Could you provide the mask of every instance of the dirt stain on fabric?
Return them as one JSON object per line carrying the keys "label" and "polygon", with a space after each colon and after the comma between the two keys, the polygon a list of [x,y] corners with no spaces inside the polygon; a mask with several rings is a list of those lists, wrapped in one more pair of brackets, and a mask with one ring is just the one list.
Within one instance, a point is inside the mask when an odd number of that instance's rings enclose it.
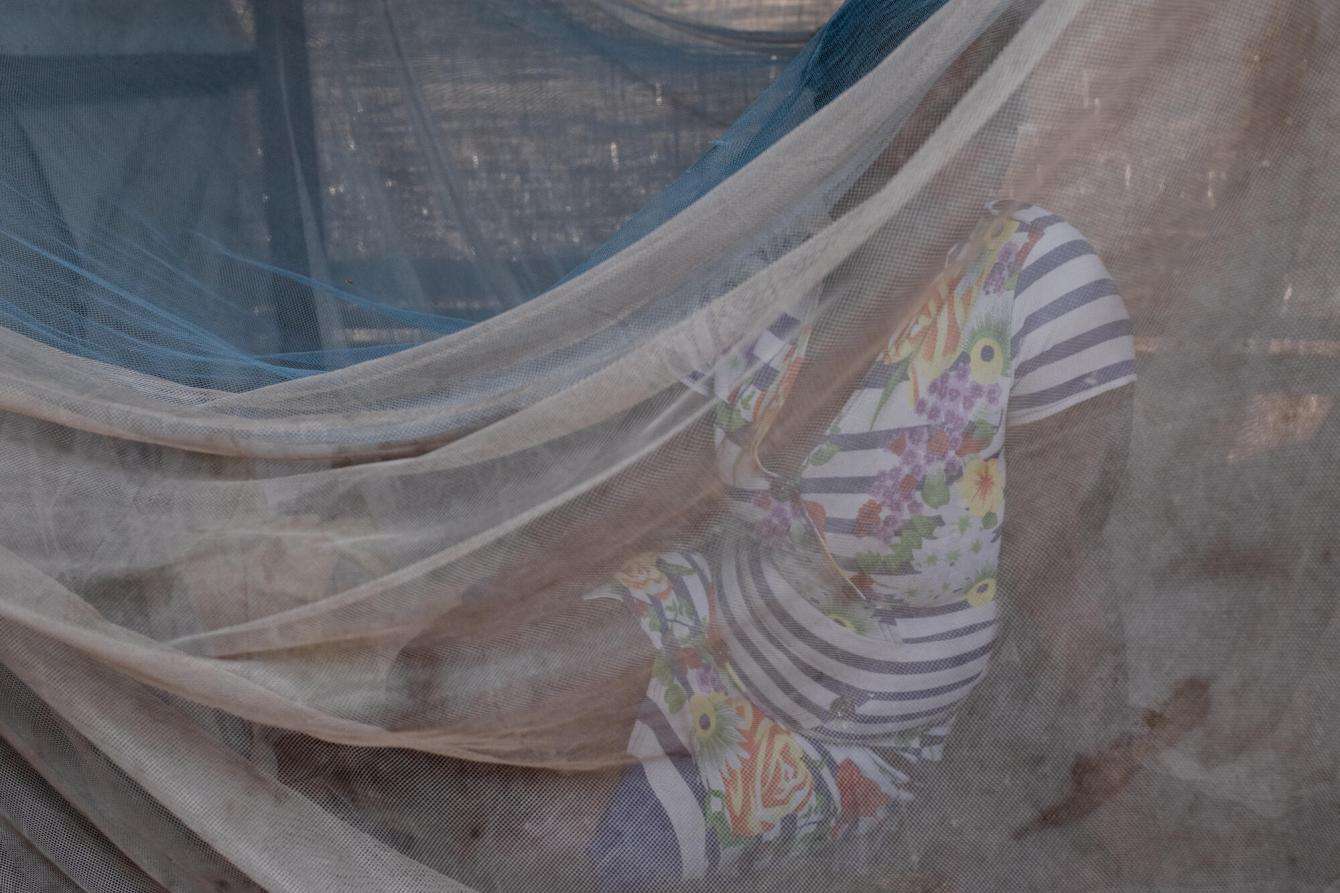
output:
{"label": "dirt stain on fabric", "polygon": [[1118,738],[1097,753],[1079,755],[1072,764],[1070,791],[1065,797],[1040,812],[1036,819],[1016,830],[1012,837],[1017,840],[1035,832],[1072,823],[1086,817],[1125,789],[1141,769],[1157,754],[1177,744],[1184,736],[1204,722],[1210,711],[1210,685],[1205,679],[1193,677],[1180,681],[1169,698],[1159,707],[1146,710],[1143,715],[1144,729]]}

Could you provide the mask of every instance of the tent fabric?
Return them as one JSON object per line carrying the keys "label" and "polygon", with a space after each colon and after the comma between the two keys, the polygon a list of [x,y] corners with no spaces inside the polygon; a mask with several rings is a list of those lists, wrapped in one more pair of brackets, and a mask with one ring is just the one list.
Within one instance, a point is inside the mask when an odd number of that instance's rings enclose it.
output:
{"label": "tent fabric", "polygon": [[657,0],[133,2],[118,5],[17,2],[0,37],[0,561],[0,865],[14,884],[105,891],[1324,889],[1340,880],[1336,726],[1336,253],[1340,11],[1324,0],[847,0]]}

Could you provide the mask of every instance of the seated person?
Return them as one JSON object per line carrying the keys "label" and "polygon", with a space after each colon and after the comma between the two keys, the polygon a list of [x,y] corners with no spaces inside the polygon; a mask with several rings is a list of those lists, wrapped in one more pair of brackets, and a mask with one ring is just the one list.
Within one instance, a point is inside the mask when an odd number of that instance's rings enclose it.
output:
{"label": "seated person", "polygon": [[[1000,567],[1008,431],[1047,419],[1057,426],[1101,394],[1109,442],[1124,440],[1122,402],[1135,375],[1129,320],[1116,288],[1088,243],[1071,225],[1035,206],[1000,203],[954,253],[909,326],[893,335],[794,475],[776,475],[760,459],[760,448],[811,355],[812,317],[822,312],[822,299],[763,335],[751,350],[758,370],[739,379],[710,381],[717,401],[715,440],[730,521],[701,549],[633,556],[606,592],[619,594],[654,646],[653,674],[627,746],[640,763],[625,770],[589,850],[603,884],[616,890],[700,875],[739,860],[757,864],[882,826],[913,793],[916,764],[938,758],[958,707],[987,670],[1001,615]],[[843,585],[829,585],[806,555],[818,555]]]}
{"label": "seated person", "polygon": [[[987,669],[1004,614],[1013,606],[1044,631],[1072,615],[1045,602],[1069,577],[1034,548],[1010,554],[1012,539],[1047,538],[1053,555],[1079,551],[1101,525],[1109,494],[1121,476],[1128,437],[1134,361],[1129,319],[1117,290],[1092,247],[1074,227],[1042,208],[1022,203],[994,203],[923,293],[910,323],[867,324],[868,360],[825,349],[824,328],[841,307],[823,291],[759,336],[741,365],[691,375],[684,384],[715,401],[711,422],[676,436],[691,468],[709,466],[722,497],[692,521],[677,519],[693,535],[679,547],[669,519],[644,551],[610,557],[623,568],[568,609],[564,624],[644,649],[621,665],[646,665],[645,692],[625,739],[634,763],[615,775],[512,784],[503,770],[470,772],[463,793],[486,825],[493,799],[483,787],[529,791],[554,821],[529,818],[508,830],[481,877],[514,870],[517,855],[554,846],[548,826],[587,836],[589,864],[572,870],[610,890],[637,890],[685,879],[765,867],[888,828],[917,791],[918,766],[939,759],[956,714]],[[990,54],[965,53],[878,163],[875,179],[895,170],[974,79],[970,68]],[[433,633],[406,648],[397,672],[420,705],[448,692]],[[1067,626],[1053,630],[1050,655],[1064,665],[1104,642],[1095,618],[1093,631]],[[575,565],[592,564],[605,543],[576,536],[567,544]],[[625,507],[659,520],[684,506],[642,506],[634,493]],[[497,592],[539,585],[519,570],[494,582]],[[1009,453],[1010,506],[1026,508],[1007,523],[1005,476]],[[823,418],[822,430],[806,432],[800,419]],[[796,408],[819,392],[829,406]],[[462,854],[480,849],[472,837],[458,843]],[[561,787],[581,802],[561,807]]]}

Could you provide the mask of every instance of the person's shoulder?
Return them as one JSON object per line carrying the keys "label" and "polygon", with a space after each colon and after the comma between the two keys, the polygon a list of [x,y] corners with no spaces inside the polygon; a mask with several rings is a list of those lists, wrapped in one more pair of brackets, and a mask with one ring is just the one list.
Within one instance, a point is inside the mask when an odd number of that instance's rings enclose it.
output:
{"label": "person's shoulder", "polygon": [[1028,308],[1077,287],[1110,282],[1109,275],[1096,250],[1087,237],[1070,221],[1049,209],[1032,203],[1012,201],[993,204],[995,213],[1018,224],[1021,240],[1015,294],[1016,300]]}
{"label": "person's shoulder", "polygon": [[1018,224],[1020,255],[1016,254],[1012,313],[1011,356],[1015,367],[1008,412],[1009,423],[1013,425],[1035,421],[1135,380],[1132,323],[1117,287],[1092,245],[1076,226],[1050,210],[1030,203],[998,208],[998,213]]}
{"label": "person's shoulder", "polygon": [[989,215],[1010,220],[1018,224],[1020,229],[1032,235],[1046,236],[1050,240],[1061,241],[1085,240],[1083,234],[1063,216],[1031,202],[1009,199],[994,201],[986,206]]}

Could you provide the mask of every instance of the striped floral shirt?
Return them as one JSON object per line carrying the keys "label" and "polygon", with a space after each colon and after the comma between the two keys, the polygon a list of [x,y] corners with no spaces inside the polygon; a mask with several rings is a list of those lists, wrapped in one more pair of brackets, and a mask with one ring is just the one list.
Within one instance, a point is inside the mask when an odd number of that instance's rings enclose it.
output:
{"label": "striped floral shirt", "polygon": [[793,480],[781,482],[757,461],[756,443],[782,406],[806,358],[811,322],[823,298],[777,321],[744,355],[691,378],[689,384],[717,397],[716,441],[731,508],[704,550],[637,556],[618,577],[619,589],[659,651],[653,678],[629,747],[642,764],[630,772],[605,824],[599,858],[616,866],[619,847],[608,843],[636,799],[640,826],[666,829],[656,852],[674,852],[667,875],[693,876],[747,853],[786,853],[880,824],[908,794],[909,767],[937,757],[956,709],[986,671],[999,625],[997,569],[1005,504],[1005,433],[1135,379],[1130,321],[1116,288],[1091,246],[1074,227],[1037,206],[1001,203],[952,254],[918,315],[891,339]]}

